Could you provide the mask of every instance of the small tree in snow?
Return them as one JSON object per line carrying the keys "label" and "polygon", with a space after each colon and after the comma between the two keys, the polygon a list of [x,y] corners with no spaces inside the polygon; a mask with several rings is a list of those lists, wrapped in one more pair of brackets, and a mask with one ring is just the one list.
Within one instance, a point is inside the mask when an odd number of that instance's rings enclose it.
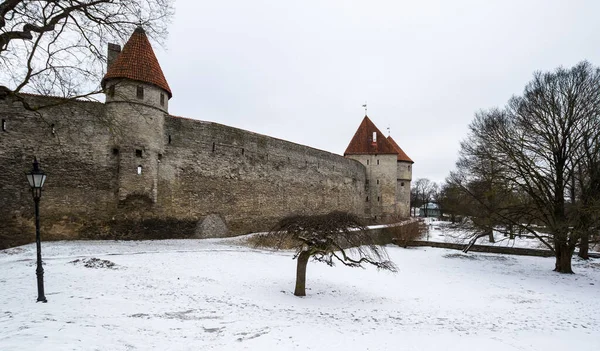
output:
{"label": "small tree in snow", "polygon": [[312,257],[314,261],[324,262],[332,267],[336,260],[347,266],[354,267],[361,267],[365,264],[370,264],[384,270],[397,271],[395,264],[389,260],[387,252],[383,246],[376,245],[357,216],[342,212],[333,212],[323,215],[295,215],[284,218],[265,236],[274,241],[272,245],[277,249],[292,248],[296,250],[294,258],[298,259],[295,291],[294,296],[305,296],[306,269],[308,261]]}

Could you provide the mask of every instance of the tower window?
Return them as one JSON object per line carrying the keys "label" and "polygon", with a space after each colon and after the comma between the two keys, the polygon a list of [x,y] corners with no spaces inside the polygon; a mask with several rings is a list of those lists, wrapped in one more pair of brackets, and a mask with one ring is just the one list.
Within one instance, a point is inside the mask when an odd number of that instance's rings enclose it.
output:
{"label": "tower window", "polygon": [[168,144],[171,144],[172,139],[170,134],[169,136],[168,134]]}
{"label": "tower window", "polygon": [[5,119],[2,119],[2,131],[6,132],[7,131],[6,126],[7,128],[7,123]]}
{"label": "tower window", "polygon": [[137,93],[136,95],[138,99],[143,99],[144,97],[144,90],[143,86],[137,86]]}
{"label": "tower window", "polygon": [[380,197],[378,195],[377,199],[378,203],[380,201]]}
{"label": "tower window", "polygon": [[118,155],[119,153],[119,149],[117,148],[113,148],[112,150],[112,154],[114,155]]}
{"label": "tower window", "polygon": [[377,179],[376,183],[379,184],[379,179]]}
{"label": "tower window", "polygon": [[165,96],[162,92],[160,95],[160,105],[163,106],[164,106],[165,102]]}
{"label": "tower window", "polygon": [[212,152],[215,152],[216,148],[216,145],[214,141],[212,144]]}
{"label": "tower window", "polygon": [[377,133],[375,132],[373,132],[372,136],[373,134],[372,139],[373,143],[376,143],[377,141]]}
{"label": "tower window", "polygon": [[137,157],[141,158],[143,155],[143,151],[140,149],[136,149],[136,157]]}
{"label": "tower window", "polygon": [[366,196],[366,202],[370,201],[369,200],[369,196]]}
{"label": "tower window", "polygon": [[379,165],[379,160],[377,160],[377,165]]}
{"label": "tower window", "polygon": [[245,154],[245,150],[243,147],[241,150],[241,154],[244,155]]}
{"label": "tower window", "polygon": [[51,124],[51,131],[52,135],[55,135],[55,124]]}
{"label": "tower window", "polygon": [[366,179],[365,181],[365,185],[369,185],[369,179]]}
{"label": "tower window", "polygon": [[410,172],[411,169],[411,165],[408,165],[408,169]]}
{"label": "tower window", "polygon": [[401,182],[401,186],[404,186],[404,182]]}
{"label": "tower window", "polygon": [[161,161],[162,159],[162,154],[159,153],[158,156],[158,161]]}
{"label": "tower window", "polygon": [[142,166],[140,165],[138,165],[137,170],[137,174],[140,175],[142,174]]}
{"label": "tower window", "polygon": [[368,161],[367,159],[366,164],[369,165],[369,160]]}
{"label": "tower window", "polygon": [[115,85],[110,85],[108,91],[108,95],[109,97],[113,97],[115,94]]}

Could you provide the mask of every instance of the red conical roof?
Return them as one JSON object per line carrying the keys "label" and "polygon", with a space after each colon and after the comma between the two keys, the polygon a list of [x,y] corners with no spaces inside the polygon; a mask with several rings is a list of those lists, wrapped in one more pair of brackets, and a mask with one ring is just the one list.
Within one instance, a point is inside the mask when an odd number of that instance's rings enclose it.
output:
{"label": "red conical roof", "polygon": [[399,161],[406,162],[414,163],[407,155],[398,145],[393,139],[391,136],[388,136],[387,139],[392,145],[396,150],[398,152],[398,156],[397,160]]}
{"label": "red conical roof", "polygon": [[[365,116],[359,127],[343,155],[360,154],[398,154],[398,153],[392,144],[388,141],[384,135],[367,116]],[[373,142],[373,133],[376,133],[376,143]]]}
{"label": "red conical roof", "polygon": [[102,87],[104,88],[107,80],[115,78],[125,78],[147,83],[152,84],[168,92],[169,98],[173,97],[171,91],[145,32],[142,27],[138,27],[124,46],[122,51],[110,66],[101,83]]}

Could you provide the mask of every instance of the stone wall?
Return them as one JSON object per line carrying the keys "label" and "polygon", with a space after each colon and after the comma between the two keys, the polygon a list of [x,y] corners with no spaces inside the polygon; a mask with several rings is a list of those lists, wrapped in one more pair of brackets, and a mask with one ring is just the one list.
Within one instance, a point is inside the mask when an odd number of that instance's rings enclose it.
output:
{"label": "stone wall", "polygon": [[[115,194],[118,164],[111,151],[110,124],[104,117],[104,105],[100,103],[84,102],[75,102],[70,104],[44,109],[39,113],[27,112],[17,103],[10,104],[0,103],[0,118],[6,121],[6,131],[0,131],[0,241],[14,245],[34,241],[33,220],[34,216],[33,203],[25,173],[31,170],[34,154],[40,160],[42,168],[48,175],[41,202],[41,224],[46,237],[54,239],[72,238],[91,219],[104,219],[116,209]],[[61,101],[46,98],[42,99],[31,97],[30,104],[35,106],[41,103],[56,103]]]}
{"label": "stone wall", "polygon": [[412,174],[412,163],[397,161],[397,193],[396,195],[397,211],[400,217],[410,217],[410,193]]}
{"label": "stone wall", "polygon": [[267,229],[280,217],[294,213],[323,213],[333,210],[344,210],[362,215],[364,211],[364,196],[365,170],[360,163],[334,154],[270,137],[214,123],[175,117],[168,117],[165,122],[165,151],[159,166],[159,202],[164,214],[169,213],[179,218],[195,218],[200,221],[208,215],[218,216],[226,223],[232,233],[244,233]]}
{"label": "stone wall", "polygon": [[396,195],[397,181],[396,177],[397,165],[397,154],[361,155],[353,154],[346,157],[359,161],[366,169],[366,175],[368,182],[365,188],[365,196],[362,198],[365,203],[366,213],[374,218],[393,216],[397,214],[396,203]]}
{"label": "stone wall", "polygon": [[[156,121],[156,115],[148,111],[148,116],[138,116],[133,112],[113,111],[120,103],[73,102],[42,110],[41,114],[25,111],[18,102],[11,105],[0,103],[0,118],[6,121],[6,131],[0,131],[0,245],[16,245],[34,241],[33,204],[24,172],[30,170],[34,155],[38,157],[48,176],[41,202],[43,240],[85,238],[131,239],[231,235],[267,229],[280,217],[294,213],[322,213],[334,210],[344,210],[363,215],[365,211],[365,167],[358,162],[327,152],[219,124],[169,116],[160,111],[165,121]],[[32,102],[53,102],[50,98],[30,97]],[[140,162],[144,167],[142,175],[138,175],[134,165]],[[143,153],[140,159],[136,153],[139,147]]]}

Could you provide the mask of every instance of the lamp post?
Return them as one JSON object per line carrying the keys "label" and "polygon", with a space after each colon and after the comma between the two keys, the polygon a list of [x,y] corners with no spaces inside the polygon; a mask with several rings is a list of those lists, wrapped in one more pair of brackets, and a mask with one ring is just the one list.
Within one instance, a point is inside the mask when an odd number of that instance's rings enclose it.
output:
{"label": "lamp post", "polygon": [[46,304],[47,300],[44,293],[43,273],[41,251],[40,228],[39,205],[40,197],[41,199],[42,188],[46,179],[46,174],[39,168],[39,164],[36,158],[34,156],[33,170],[26,174],[32,193],[35,205],[35,214],[36,236],[37,260],[37,266],[36,270],[38,294],[37,302],[42,302]]}

